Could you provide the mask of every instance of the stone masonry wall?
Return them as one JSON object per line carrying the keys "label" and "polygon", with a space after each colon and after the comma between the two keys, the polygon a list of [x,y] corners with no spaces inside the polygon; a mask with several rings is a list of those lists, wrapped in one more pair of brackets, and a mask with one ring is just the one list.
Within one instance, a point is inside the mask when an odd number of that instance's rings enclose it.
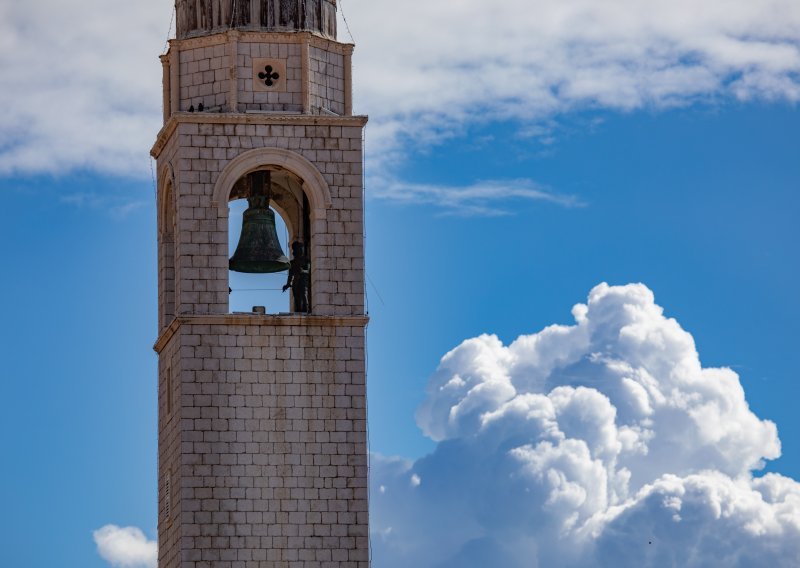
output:
{"label": "stone masonry wall", "polygon": [[[340,319],[309,316],[252,316],[181,317],[174,325],[175,332],[163,348],[162,358],[171,349],[180,354],[180,508],[181,568],[369,568],[368,545],[366,399],[364,344],[365,318]],[[170,544],[162,541],[162,558],[169,557]],[[176,453],[177,448],[164,446],[161,454]],[[159,565],[166,568],[179,566],[169,562]]]}
{"label": "stone masonry wall", "polygon": [[159,406],[158,410],[159,430],[158,454],[159,465],[158,488],[159,568],[179,568],[180,566],[181,498],[180,484],[181,462],[181,383],[182,369],[178,342],[172,342],[161,351],[159,359]]}
{"label": "stone masonry wall", "polygon": [[224,107],[227,103],[229,89],[230,65],[230,60],[225,43],[210,46],[184,49],[179,52],[181,81],[180,88],[180,110],[187,112],[192,104],[196,110],[201,102],[207,108]]}
{"label": "stone masonry wall", "polygon": [[325,108],[339,115],[345,115],[345,92],[344,69],[344,58],[342,54],[312,46],[309,51],[310,66],[309,79],[309,85],[312,108]]}
{"label": "stone masonry wall", "polygon": [[198,115],[195,122],[182,122],[177,126],[178,152],[173,164],[177,181],[176,287],[177,293],[177,314],[223,314],[228,312],[228,224],[211,202],[216,178],[228,162],[247,149],[263,147],[275,147],[289,149],[303,156],[315,165],[329,185],[332,202],[325,219],[313,221],[311,251],[313,314],[345,316],[364,314],[364,279],[362,181],[362,128],[357,126],[313,125],[298,118],[293,124],[239,124],[203,122],[204,117]]}
{"label": "stone masonry wall", "polygon": [[[173,234],[167,234],[163,235],[159,235],[158,258],[159,288],[159,330],[163,329],[169,324],[175,313],[175,247]],[[165,198],[172,199],[171,192]],[[174,217],[174,212],[170,211],[172,219]]]}
{"label": "stone masonry wall", "polygon": [[[188,112],[192,106],[197,113],[201,102],[205,111],[241,112],[254,111],[281,113],[325,115],[330,111],[341,116],[349,113],[346,102],[349,95],[349,87],[345,79],[349,72],[351,45],[342,44],[304,32],[295,34],[263,34],[252,32],[221,32],[210,36],[173,41],[170,51],[178,60],[174,62],[167,57],[168,65],[177,65],[177,73],[168,72],[165,81],[165,93],[176,91],[177,97],[166,116],[176,112]],[[273,89],[255,84],[264,59],[271,65],[276,63],[283,67]],[[172,94],[167,94],[166,99],[170,102]]]}
{"label": "stone masonry wall", "polygon": [[[297,43],[286,43],[282,44],[257,42],[240,42],[238,48],[239,56],[237,61],[239,82],[239,110],[248,110],[280,111],[300,113],[303,109],[301,46]],[[272,92],[259,91],[254,88],[253,81],[253,59],[266,58],[280,60],[286,64],[286,77],[281,78],[285,82],[285,89]]]}

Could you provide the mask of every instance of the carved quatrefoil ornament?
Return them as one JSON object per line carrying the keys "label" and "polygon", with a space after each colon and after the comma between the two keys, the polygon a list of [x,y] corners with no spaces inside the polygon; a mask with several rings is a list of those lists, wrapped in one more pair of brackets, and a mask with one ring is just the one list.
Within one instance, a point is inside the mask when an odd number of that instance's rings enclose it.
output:
{"label": "carved quatrefoil ornament", "polygon": [[276,59],[253,58],[253,87],[254,91],[269,92],[282,92],[286,91],[286,62],[282,60]]}
{"label": "carved quatrefoil ornament", "polygon": [[274,68],[270,65],[266,65],[263,71],[258,73],[258,78],[263,81],[266,86],[270,87],[274,86],[275,82],[280,79],[280,74],[274,70]]}

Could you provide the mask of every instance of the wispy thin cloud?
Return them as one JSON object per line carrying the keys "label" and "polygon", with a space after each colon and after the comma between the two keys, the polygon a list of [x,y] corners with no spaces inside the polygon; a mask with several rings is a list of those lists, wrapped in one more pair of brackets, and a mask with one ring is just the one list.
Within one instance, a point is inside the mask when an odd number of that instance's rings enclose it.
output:
{"label": "wispy thin cloud", "polygon": [[58,199],[61,203],[81,208],[88,208],[105,212],[113,217],[117,219],[124,219],[134,212],[152,204],[143,200],[132,200],[125,196],[110,194],[106,194],[83,192],[79,192],[62,196]]}
{"label": "wispy thin cloud", "polygon": [[405,205],[433,205],[444,214],[464,216],[501,216],[514,214],[510,207],[512,202],[545,202],[569,208],[587,205],[577,196],[558,193],[529,179],[522,179],[478,181],[472,184],[462,186],[410,183],[399,181],[378,181],[370,182],[370,187],[376,187],[375,196],[379,198]]}

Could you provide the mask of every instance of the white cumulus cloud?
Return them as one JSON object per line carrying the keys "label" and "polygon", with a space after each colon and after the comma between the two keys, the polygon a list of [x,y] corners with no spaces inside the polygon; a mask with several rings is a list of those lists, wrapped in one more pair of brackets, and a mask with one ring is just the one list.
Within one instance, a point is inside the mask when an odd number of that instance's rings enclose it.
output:
{"label": "white cumulus cloud", "polygon": [[692,336],[658,306],[651,291],[642,284],[612,287],[602,283],[591,291],[587,303],[573,307],[574,326],[553,326],[505,345],[491,334],[469,339],[445,355],[429,383],[426,397],[417,414],[418,425],[439,444],[433,453],[415,462],[374,457],[371,482],[380,487],[371,500],[376,565],[386,568],[405,566],[479,568],[487,566],[642,567],[772,566],[789,568],[800,564],[800,483],[777,474],[757,475],[765,460],[779,458],[780,445],[775,424],[757,417],[748,406],[738,375],[728,368],[703,368]]}
{"label": "white cumulus cloud", "polygon": [[149,540],[141,530],[135,527],[119,527],[115,525],[107,525],[97,530],[93,534],[99,555],[112,566],[120,568],[157,568],[157,542]]}

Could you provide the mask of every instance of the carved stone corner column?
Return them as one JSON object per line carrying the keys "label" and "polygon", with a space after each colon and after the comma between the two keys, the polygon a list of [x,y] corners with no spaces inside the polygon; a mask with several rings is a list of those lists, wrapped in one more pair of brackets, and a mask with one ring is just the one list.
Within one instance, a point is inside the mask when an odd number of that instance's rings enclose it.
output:
{"label": "carved stone corner column", "polygon": [[352,60],[353,46],[351,45],[346,47],[344,54],[343,68],[344,80],[344,116],[352,116],[353,112],[352,98]]}
{"label": "carved stone corner column", "polygon": [[303,114],[311,114],[311,95],[309,86],[310,78],[310,50],[309,48],[310,36],[306,33],[301,42],[301,61],[302,109]]}
{"label": "carved stone corner column", "polygon": [[230,75],[228,99],[229,112],[238,112],[239,101],[238,66],[240,32],[232,29],[227,32],[228,38],[228,52],[230,63]]}
{"label": "carved stone corner column", "polygon": [[170,115],[180,111],[180,79],[179,52],[178,43],[170,40],[170,47],[167,56],[169,60],[168,64],[170,77],[169,83],[170,109]]}
{"label": "carved stone corner column", "polygon": [[169,54],[164,54],[159,56],[162,66],[162,100],[163,122],[166,123],[171,115],[171,106],[170,85],[171,77],[170,75]]}

